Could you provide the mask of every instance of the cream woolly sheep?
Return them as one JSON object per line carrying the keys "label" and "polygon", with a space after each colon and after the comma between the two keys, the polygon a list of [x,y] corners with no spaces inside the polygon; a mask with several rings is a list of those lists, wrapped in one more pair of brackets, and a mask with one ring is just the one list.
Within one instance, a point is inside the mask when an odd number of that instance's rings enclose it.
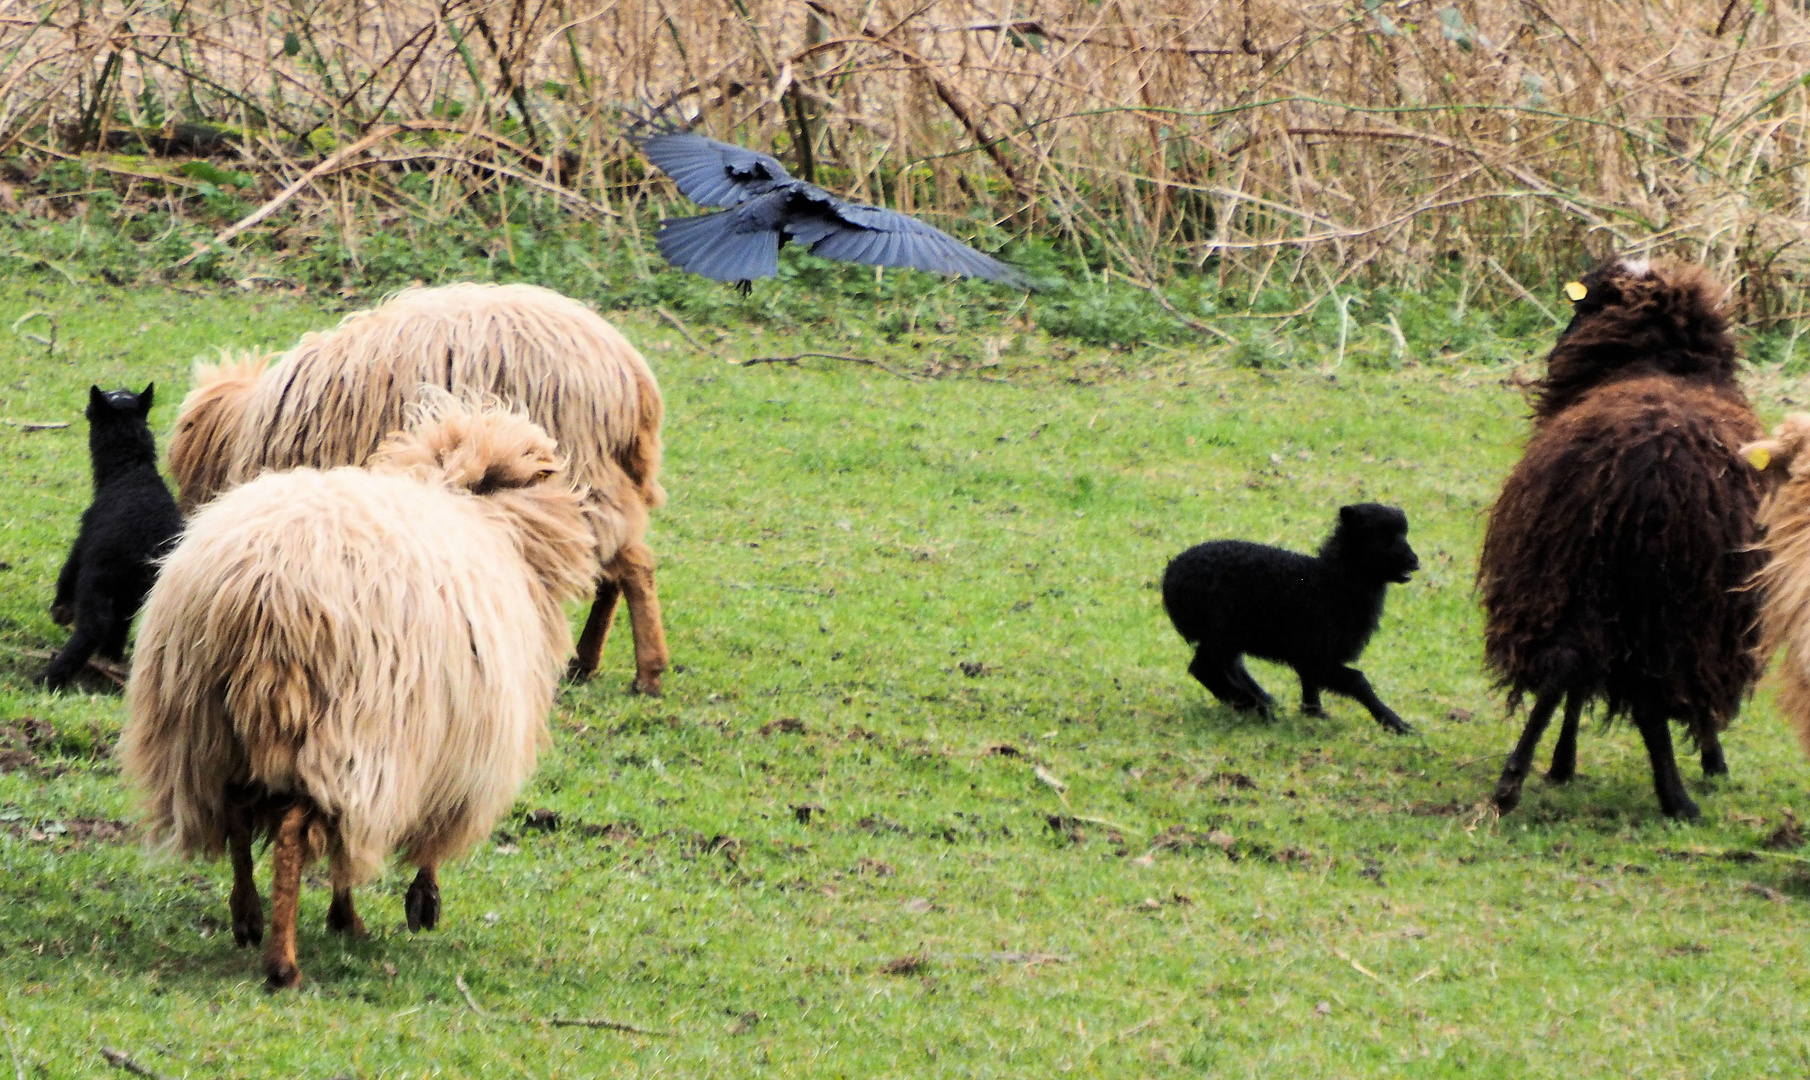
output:
{"label": "cream woolly sheep", "polygon": [[264,470],[363,464],[387,434],[401,427],[404,407],[423,383],[455,393],[492,393],[520,407],[556,439],[577,480],[592,491],[602,569],[593,606],[578,645],[571,673],[582,679],[596,670],[619,594],[627,598],[636,652],[635,690],[657,695],[668,658],[654,578],[655,557],[644,541],[649,512],[665,503],[659,480],[663,402],[650,368],[635,348],[605,320],[574,300],[538,286],[465,284],[405,291],[373,309],[349,315],[335,329],[306,335],[271,365],[252,357],[196,367],[196,385],[182,405],[169,454],[185,512]]}
{"label": "cream woolly sheep", "polygon": [[1810,754],[1810,454],[1803,453],[1810,444],[1810,414],[1790,414],[1770,437],[1742,447],[1741,454],[1779,487],[1762,504],[1758,517],[1763,533],[1759,545],[1771,558],[1754,580],[1763,597],[1760,618],[1762,636],[1757,655],[1762,664],[1782,646],[1787,652],[1778,669],[1777,703],[1781,711],[1790,719],[1806,752]]}
{"label": "cream woolly sheep", "polygon": [[560,603],[588,592],[597,561],[591,508],[568,480],[552,439],[533,423],[496,405],[476,408],[447,399],[424,409],[375,453],[368,467],[266,473],[201,508],[166,563],[144,609],[128,688],[129,722],[120,742],[123,771],[143,791],[151,837],[191,856],[230,854],[235,876],[229,909],[239,945],[263,940],[263,907],[252,878],[251,842],[259,833],[273,836],[272,915],[262,966],[272,989],[296,985],[295,924],[301,869],[315,857],[328,856],[333,892],[328,929],[363,935],[350,892],[392,853],[420,869],[404,900],[409,929],[435,926],[440,909],[436,867],[487,835],[532,770],[571,633]]}

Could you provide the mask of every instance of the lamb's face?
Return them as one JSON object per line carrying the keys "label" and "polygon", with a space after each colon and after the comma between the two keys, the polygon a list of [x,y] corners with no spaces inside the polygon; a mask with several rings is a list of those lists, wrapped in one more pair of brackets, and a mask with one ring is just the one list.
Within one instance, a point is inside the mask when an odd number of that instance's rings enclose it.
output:
{"label": "lamb's face", "polygon": [[1349,558],[1384,580],[1396,583],[1406,583],[1420,566],[1419,559],[1407,541],[1408,521],[1401,509],[1376,503],[1365,503],[1341,507],[1338,534],[1341,546]]}

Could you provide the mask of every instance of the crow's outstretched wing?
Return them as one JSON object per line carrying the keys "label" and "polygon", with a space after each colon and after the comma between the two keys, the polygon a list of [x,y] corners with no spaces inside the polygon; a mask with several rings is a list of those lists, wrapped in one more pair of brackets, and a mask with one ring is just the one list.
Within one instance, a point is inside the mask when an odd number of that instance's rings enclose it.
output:
{"label": "crow's outstretched wing", "polygon": [[656,236],[656,246],[665,260],[681,269],[722,282],[744,282],[777,275],[781,233],[773,228],[749,228],[738,210],[726,210],[701,216],[663,221]]}
{"label": "crow's outstretched wing", "polygon": [[783,165],[774,157],[690,133],[672,132],[630,136],[651,163],[671,177],[685,197],[698,204],[711,207],[733,207],[776,184],[792,180]]}
{"label": "crow's outstretched wing", "polygon": [[898,212],[869,205],[846,202],[819,191],[800,191],[792,195],[785,229],[789,237],[820,257],[883,267],[906,267],[947,274],[956,274],[1017,286],[1027,284],[1018,270],[967,245],[939,229]]}

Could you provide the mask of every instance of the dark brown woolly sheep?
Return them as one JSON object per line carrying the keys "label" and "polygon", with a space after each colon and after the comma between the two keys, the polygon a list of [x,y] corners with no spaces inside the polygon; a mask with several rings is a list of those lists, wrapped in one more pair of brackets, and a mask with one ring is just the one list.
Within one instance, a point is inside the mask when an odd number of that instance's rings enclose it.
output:
{"label": "dark brown woolly sheep", "polygon": [[1548,779],[1562,784],[1574,776],[1579,716],[1592,699],[1604,699],[1608,719],[1629,715],[1647,746],[1660,805],[1669,816],[1695,818],[1699,810],[1685,791],[1674,759],[1669,721],[1681,722],[1700,750],[1705,775],[1727,773],[1717,733],[1726,728],[1757,675],[1759,595],[1741,587],[1765,561],[1754,546],[1761,479],[1737,452],[1762,432],[1737,380],[1738,355],[1719,304],[1723,289],[1698,267],[1618,258],[1570,286],[1575,313],[1550,354],[1546,376],[1537,386],[1532,437],[1490,514],[1477,579],[1486,611],[1486,661],[1514,707],[1530,692],[1536,700],[1493,795],[1504,813],[1516,805],[1537,744],[1561,699],[1567,708]]}

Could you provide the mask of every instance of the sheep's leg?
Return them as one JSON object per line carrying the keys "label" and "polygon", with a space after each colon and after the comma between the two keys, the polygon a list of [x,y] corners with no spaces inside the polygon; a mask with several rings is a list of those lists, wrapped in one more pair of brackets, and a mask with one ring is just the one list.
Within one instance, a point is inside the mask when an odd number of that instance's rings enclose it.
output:
{"label": "sheep's leg", "polygon": [[1700,757],[1703,776],[1728,776],[1728,767],[1718,736],[1712,726],[1700,734]]}
{"label": "sheep's leg", "polygon": [[1301,711],[1306,715],[1314,717],[1320,717],[1325,715],[1321,699],[1322,685],[1303,673],[1297,672],[1301,683]]}
{"label": "sheep's leg", "polygon": [[617,583],[607,577],[599,581],[594,600],[576,647],[576,652],[568,668],[568,677],[580,682],[590,678],[596,671],[609,634],[621,589]]}
{"label": "sheep's leg", "polygon": [[1398,734],[1411,734],[1415,729],[1405,721],[1379,699],[1361,671],[1351,667],[1343,666],[1334,668],[1325,673],[1321,680],[1326,688],[1356,700],[1368,710],[1377,723],[1390,732]]}
{"label": "sheep's leg", "polygon": [[1567,698],[1565,712],[1560,732],[1545,779],[1549,782],[1561,784],[1570,782],[1575,777],[1577,738],[1582,710],[1587,696],[1581,692],[1572,692]]}
{"label": "sheep's leg", "polygon": [[1675,761],[1669,721],[1662,715],[1649,712],[1637,712],[1635,722],[1640,731],[1650,758],[1655,788],[1662,810],[1667,816],[1692,820],[1700,818],[1700,811],[1685,789]]}
{"label": "sheep's leg", "polygon": [[1227,666],[1227,672],[1232,681],[1244,691],[1254,703],[1253,707],[1267,718],[1273,718],[1274,708],[1274,700],[1253,677],[1245,666],[1241,656],[1234,656]]}
{"label": "sheep's leg", "polygon": [[1564,695],[1562,691],[1550,691],[1540,694],[1530,712],[1527,722],[1516,746],[1510,755],[1491,799],[1500,813],[1508,813],[1518,805],[1523,783],[1531,768],[1534,754],[1556,708]]}
{"label": "sheep's leg", "polygon": [[57,690],[68,684],[85,665],[111,633],[115,614],[111,598],[96,589],[89,589],[78,603],[74,630],[70,638],[38,680],[47,688]]}
{"label": "sheep's leg", "polygon": [[365,926],[356,912],[352,895],[353,871],[351,861],[337,845],[329,855],[329,866],[332,889],[332,897],[327,914],[327,927],[329,931],[361,938],[368,936]]}
{"label": "sheep's leg", "polygon": [[405,914],[409,931],[414,932],[424,929],[432,930],[436,927],[441,910],[441,901],[435,865],[422,866],[405,894]]}
{"label": "sheep's leg", "polygon": [[1258,707],[1258,699],[1254,698],[1246,687],[1240,686],[1231,674],[1231,665],[1237,661],[1236,655],[1229,657],[1202,644],[1197,650],[1195,656],[1188,669],[1191,674],[1222,703],[1241,710]]}
{"label": "sheep's leg", "polygon": [[669,656],[664,633],[662,617],[655,584],[655,559],[651,550],[637,540],[623,547],[613,564],[621,569],[619,578],[631,619],[636,661],[636,677],[631,690],[651,696],[660,696],[661,678],[668,665]]}
{"label": "sheep's leg", "polygon": [[79,540],[77,545],[73,548],[58,576],[53,600],[49,613],[54,623],[60,626],[70,626],[74,620],[74,607],[77,583],[81,566]]}
{"label": "sheep's leg", "polygon": [[235,942],[240,948],[261,943],[264,935],[263,907],[255,882],[252,849],[252,825],[248,806],[233,804],[230,795],[227,816],[228,845],[234,880],[229,902],[229,909]]}
{"label": "sheep's leg", "polygon": [[296,957],[296,931],[302,870],[307,854],[307,830],[311,808],[305,800],[297,800],[283,812],[272,848],[272,883],[270,936],[264,947],[262,957],[267,989],[274,990],[294,987],[302,980]]}

